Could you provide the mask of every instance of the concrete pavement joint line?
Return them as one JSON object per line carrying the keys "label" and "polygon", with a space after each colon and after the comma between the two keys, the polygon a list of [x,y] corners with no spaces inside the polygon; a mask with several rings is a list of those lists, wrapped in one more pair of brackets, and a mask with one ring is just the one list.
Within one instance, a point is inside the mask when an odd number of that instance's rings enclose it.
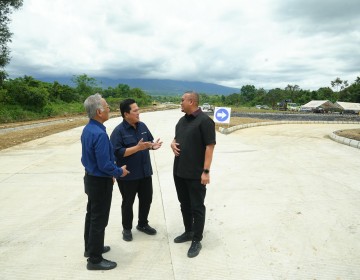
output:
{"label": "concrete pavement joint line", "polygon": [[[226,135],[231,133],[237,130],[251,127],[262,126],[270,125],[289,124],[309,124],[307,123],[319,124],[323,123],[324,124],[360,124],[360,122],[350,121],[352,122],[347,122],[341,121],[337,122],[327,121],[274,121],[272,122],[265,122],[251,123],[234,126],[229,128],[225,128],[221,127],[219,128],[219,132]],[[335,134],[336,131],[329,135],[331,139],[339,143],[347,145],[356,148],[360,149],[360,141],[339,136]]]}
{"label": "concrete pavement joint line", "polygon": [[[11,178],[20,174],[34,174],[32,173],[28,173],[23,171],[25,170],[31,166],[33,166],[39,162],[43,161],[44,159],[45,158],[40,158],[36,161],[34,161],[24,167],[20,170],[16,171],[18,172],[10,173],[5,173],[10,175],[9,176],[2,179],[0,182],[3,182],[9,179],[10,178]],[[51,153],[51,155],[46,157],[51,157],[53,153]],[[0,173],[1,174],[6,174],[4,173]]]}
{"label": "concrete pavement joint line", "polygon": [[[154,151],[152,154],[155,167],[157,180],[159,185],[159,189],[161,197],[161,203],[163,212],[164,220],[166,225],[168,224],[166,219],[164,203],[162,190],[160,180],[156,158]],[[173,259],[172,252],[170,248],[170,240],[168,232],[170,231],[166,230],[166,234],[168,241],[168,247],[171,260],[174,260]],[[174,278],[175,279],[176,279],[173,264],[173,262],[171,261],[172,271]]]}

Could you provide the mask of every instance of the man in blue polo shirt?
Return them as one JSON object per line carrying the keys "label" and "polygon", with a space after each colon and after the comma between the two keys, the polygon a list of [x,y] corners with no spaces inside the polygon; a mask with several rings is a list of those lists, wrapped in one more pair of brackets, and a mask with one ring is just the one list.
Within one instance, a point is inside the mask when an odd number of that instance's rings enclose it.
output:
{"label": "man in blue polo shirt", "polygon": [[110,109],[104,98],[98,93],[88,97],[83,103],[89,118],[89,122],[84,128],[81,136],[82,150],[82,154],[81,161],[85,169],[84,184],[86,193],[88,197],[84,234],[85,248],[84,256],[88,258],[87,267],[88,270],[107,270],[115,268],[117,263],[102,258],[102,254],[110,250],[110,246],[104,246],[104,241],[105,229],[108,223],[109,215],[110,211],[114,178],[119,178],[125,176],[129,173],[125,166],[117,167],[114,161],[113,148],[110,141],[103,123],[109,119],[109,115]]}
{"label": "man in blue polo shirt", "polygon": [[156,150],[160,148],[162,144],[159,139],[153,143],[154,138],[145,124],[139,120],[139,108],[134,99],[125,99],[120,104],[120,110],[123,120],[114,130],[111,135],[110,139],[114,147],[117,166],[126,165],[131,172],[127,177],[117,179],[120,192],[122,196],[122,212],[123,240],[130,241],[133,239],[131,230],[133,219],[133,204],[137,193],[139,200],[138,223],[136,228],[141,231],[149,235],[155,235],[157,231],[148,224],[148,216],[152,200],[153,191],[152,182],[152,169],[149,150]]}

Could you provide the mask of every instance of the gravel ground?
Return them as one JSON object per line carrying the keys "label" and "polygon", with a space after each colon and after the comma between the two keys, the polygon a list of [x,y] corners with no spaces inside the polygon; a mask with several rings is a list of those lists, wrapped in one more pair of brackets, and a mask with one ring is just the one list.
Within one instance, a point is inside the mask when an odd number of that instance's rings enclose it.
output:
{"label": "gravel ground", "polygon": [[331,114],[325,114],[305,113],[232,113],[231,116],[234,117],[250,117],[262,119],[274,120],[279,121],[283,120],[306,121],[345,121],[349,122],[353,121],[356,122],[360,122],[360,115],[353,115]]}

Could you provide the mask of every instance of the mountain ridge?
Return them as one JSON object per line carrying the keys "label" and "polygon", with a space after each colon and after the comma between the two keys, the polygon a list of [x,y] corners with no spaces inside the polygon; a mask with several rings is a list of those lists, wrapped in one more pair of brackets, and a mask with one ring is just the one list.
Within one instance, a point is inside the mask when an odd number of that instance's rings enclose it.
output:
{"label": "mountain ridge", "polygon": [[[104,88],[111,87],[115,87],[120,84],[127,84],[131,88],[140,88],[145,92],[151,95],[180,95],[189,90],[193,90],[199,93],[203,93],[211,95],[228,95],[234,93],[239,93],[240,89],[236,88],[228,87],[212,83],[207,83],[195,81],[188,81],[165,79],[125,79],[123,78],[113,79],[102,77],[94,77],[99,86]],[[46,82],[52,82],[56,81],[62,84],[73,86],[72,77],[40,77],[39,80]]]}

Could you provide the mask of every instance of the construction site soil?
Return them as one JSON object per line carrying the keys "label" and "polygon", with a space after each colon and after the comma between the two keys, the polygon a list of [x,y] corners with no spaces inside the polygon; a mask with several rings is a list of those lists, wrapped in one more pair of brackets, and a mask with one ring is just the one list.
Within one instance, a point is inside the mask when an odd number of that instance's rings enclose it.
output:
{"label": "construction site soil", "polygon": [[[77,127],[85,125],[88,121],[86,115],[74,116],[60,117],[43,120],[0,124],[0,150],[4,149],[53,134],[71,129]],[[360,115],[317,114],[306,113],[302,114],[280,113],[271,113],[261,112],[259,113],[232,113],[231,120],[229,126],[256,122],[290,120],[300,121],[343,122],[349,122],[360,123]],[[360,129],[351,129],[349,130],[340,130],[336,132],[337,135],[348,138],[360,141]],[[163,110],[174,108],[160,107],[143,108],[141,112]],[[111,113],[111,117],[119,117],[119,112]],[[217,129],[222,125],[216,124]]]}

